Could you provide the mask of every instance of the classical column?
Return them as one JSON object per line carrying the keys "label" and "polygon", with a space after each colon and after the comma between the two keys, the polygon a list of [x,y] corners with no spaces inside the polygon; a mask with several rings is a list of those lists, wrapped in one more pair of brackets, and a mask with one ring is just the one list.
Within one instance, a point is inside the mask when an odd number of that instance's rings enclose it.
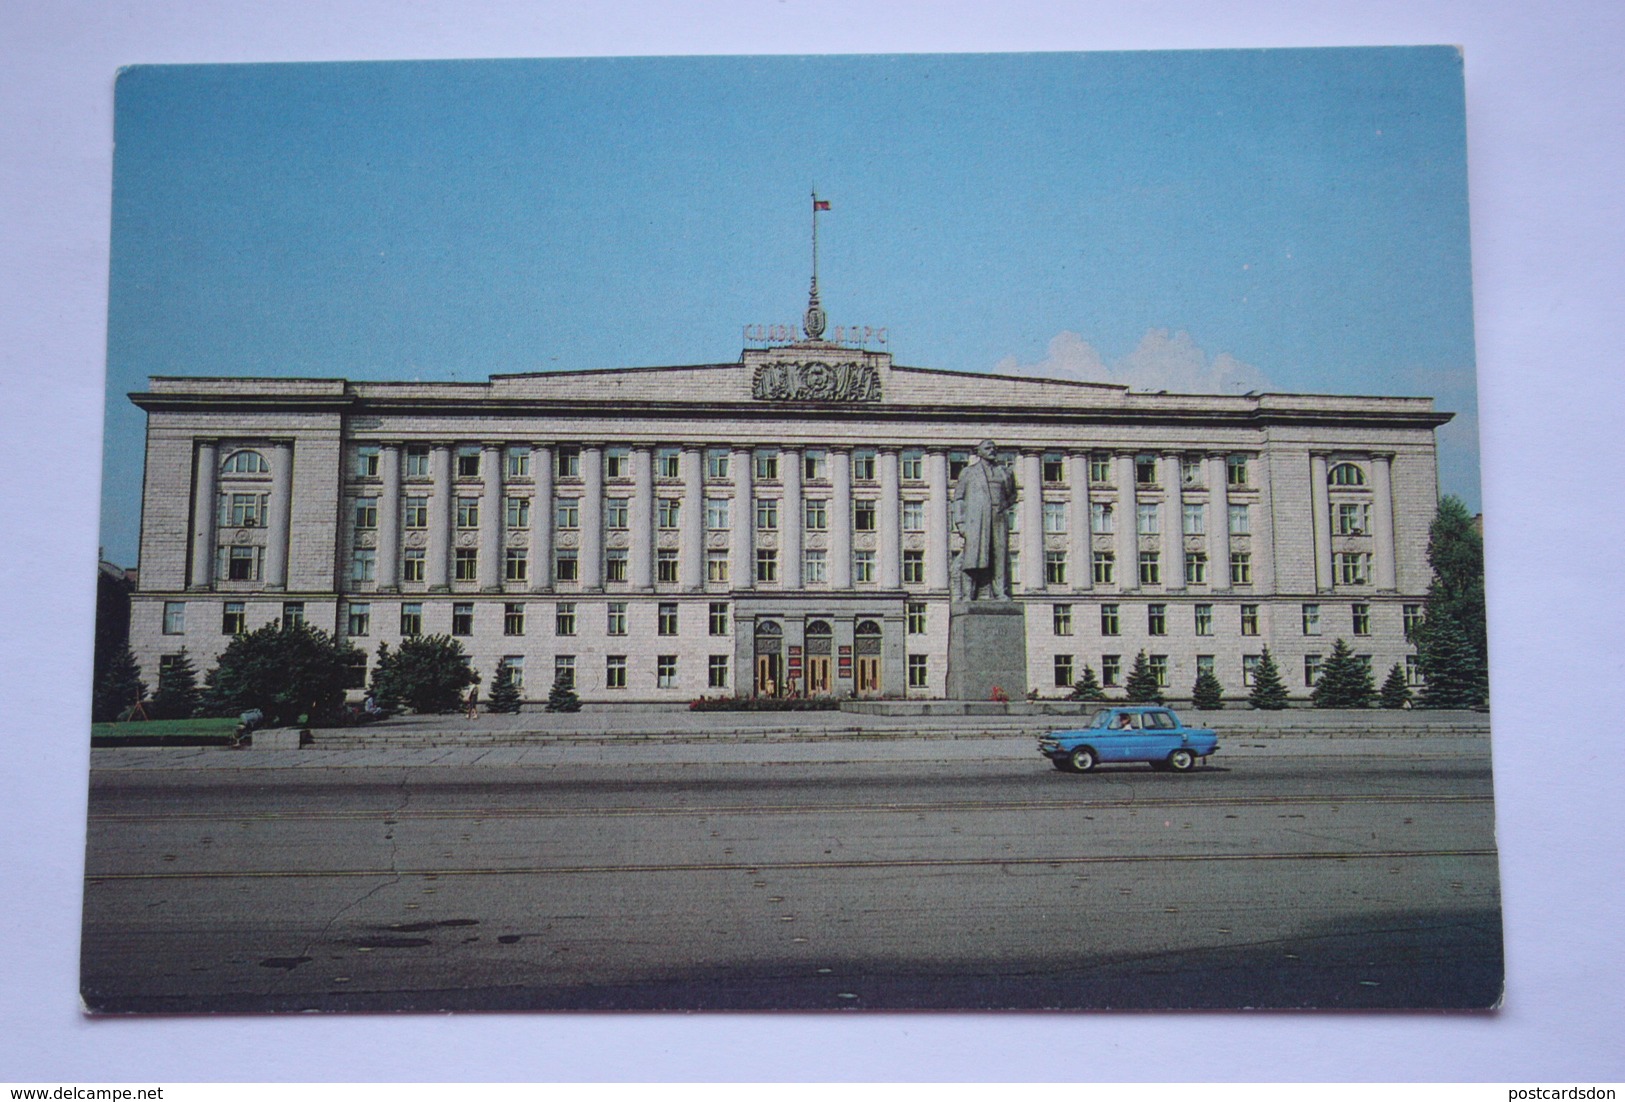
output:
{"label": "classical column", "polygon": [[1209,588],[1215,592],[1228,591],[1230,587],[1230,547],[1227,461],[1223,454],[1207,456],[1208,507],[1210,514],[1207,530],[1207,545],[1209,557]]}
{"label": "classical column", "polygon": [[580,468],[583,482],[578,519],[579,529],[578,571],[582,590],[600,590],[603,586],[604,571],[603,554],[603,454],[600,446],[583,446],[580,453]]}
{"label": "classical column", "polygon": [[275,442],[269,448],[268,461],[271,469],[272,483],[266,522],[268,530],[265,569],[265,579],[269,589],[287,589],[290,546],[292,481],[292,445],[287,442]]}
{"label": "classical column", "polygon": [[829,457],[832,492],[829,517],[829,576],[832,589],[843,590],[852,588],[852,526],[851,459],[849,448],[831,449]]}
{"label": "classical column", "polygon": [[400,447],[396,444],[385,444],[381,446],[380,469],[382,482],[377,517],[377,546],[376,557],[378,589],[381,593],[398,591],[401,572],[401,545],[400,540],[402,516]]}
{"label": "classical column", "polygon": [[901,536],[899,454],[896,448],[884,448],[879,452],[880,480],[878,557],[880,561],[879,582],[882,588],[892,590],[901,587]]}
{"label": "classical column", "polygon": [[1020,581],[1022,593],[1041,593],[1045,587],[1044,554],[1044,537],[1042,521],[1043,491],[1041,457],[1038,452],[1022,452],[1019,459],[1018,503],[1020,522],[1020,544],[1021,548]]}
{"label": "classical column", "polygon": [[1373,582],[1379,590],[1391,591],[1397,588],[1391,469],[1393,455],[1386,453],[1377,453],[1372,455],[1372,529],[1375,545]]}
{"label": "classical column", "polygon": [[503,558],[505,518],[503,514],[503,452],[500,444],[488,442],[482,447],[481,462],[482,488],[481,492],[476,575],[479,587],[487,592],[501,590],[504,572]]}
{"label": "classical column", "polygon": [[1091,543],[1091,513],[1088,476],[1089,458],[1087,454],[1072,454],[1067,459],[1070,494],[1068,525],[1068,556],[1072,590],[1085,593],[1092,588]]}
{"label": "classical column", "polygon": [[704,452],[697,447],[684,447],[680,459],[683,487],[680,511],[680,524],[679,575],[682,588],[689,591],[703,590],[705,575],[704,504],[703,478]]}
{"label": "classical column", "polygon": [[213,583],[216,555],[216,525],[218,509],[218,481],[219,461],[217,441],[209,440],[198,443],[194,481],[195,491],[193,505],[190,589],[206,589]]}
{"label": "classical column", "polygon": [[1136,484],[1136,463],[1134,454],[1123,454],[1116,457],[1118,492],[1118,519],[1116,543],[1118,564],[1117,579],[1119,590],[1138,589],[1138,530]]}
{"label": "classical column", "polygon": [[783,489],[780,514],[779,565],[781,588],[788,591],[799,590],[802,583],[802,554],[804,521],[802,499],[802,477],[801,454],[799,450],[786,448],[780,452],[780,472]]}
{"label": "classical column", "polygon": [[1276,585],[1276,543],[1274,525],[1272,476],[1268,453],[1261,452],[1250,457],[1257,474],[1258,508],[1252,511],[1253,533],[1251,539],[1254,592],[1261,594],[1274,594]]}
{"label": "classical column", "polygon": [[1167,515],[1162,543],[1166,560],[1163,582],[1166,589],[1183,589],[1185,585],[1185,560],[1183,522],[1183,466],[1180,454],[1170,453],[1163,456],[1164,503]]}
{"label": "classical column", "polygon": [[730,459],[734,476],[734,489],[732,527],[730,537],[732,586],[736,591],[754,588],[754,541],[755,521],[753,489],[752,453],[749,449],[739,448],[733,451]]}
{"label": "classical column", "polygon": [[630,541],[629,554],[629,581],[634,589],[645,591],[652,589],[654,549],[656,537],[653,512],[653,455],[650,448],[643,446],[633,447],[631,458],[633,487],[629,505],[628,525]]}
{"label": "classical column", "polygon": [[445,591],[449,584],[449,563],[451,543],[452,507],[451,448],[447,445],[437,445],[432,448],[430,459],[431,493],[429,501],[427,562],[426,574],[430,591]]}
{"label": "classical column", "polygon": [[533,444],[532,453],[534,495],[532,499],[531,590],[546,591],[552,588],[553,555],[554,545],[553,531],[555,507],[553,497],[554,458],[550,446]]}
{"label": "classical column", "polygon": [[1310,456],[1311,468],[1311,504],[1316,590],[1322,592],[1331,589],[1333,581],[1328,484],[1328,463],[1325,454],[1315,453]]}
{"label": "classical column", "polygon": [[927,585],[932,592],[941,592],[949,589],[949,488],[947,484],[947,455],[940,451],[930,451],[925,458],[928,493],[926,508],[927,547],[926,559]]}

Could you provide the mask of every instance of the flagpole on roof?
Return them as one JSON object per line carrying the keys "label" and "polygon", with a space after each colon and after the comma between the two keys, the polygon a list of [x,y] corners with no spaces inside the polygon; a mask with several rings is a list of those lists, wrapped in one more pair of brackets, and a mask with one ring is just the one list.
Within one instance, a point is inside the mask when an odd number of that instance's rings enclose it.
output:
{"label": "flagpole on roof", "polygon": [[828,207],[828,202],[819,202],[815,183],[812,188],[812,272],[809,303],[804,319],[804,329],[808,338],[812,340],[818,340],[822,338],[826,325],[827,319],[819,300],[817,266],[818,261],[817,236],[819,211]]}

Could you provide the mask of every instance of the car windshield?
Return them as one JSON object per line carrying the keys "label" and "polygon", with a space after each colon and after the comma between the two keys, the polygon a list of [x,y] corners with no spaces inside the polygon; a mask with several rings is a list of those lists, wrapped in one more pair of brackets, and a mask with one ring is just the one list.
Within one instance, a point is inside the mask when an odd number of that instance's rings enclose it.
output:
{"label": "car windshield", "polygon": [[1113,715],[1112,709],[1104,709],[1097,712],[1091,724],[1092,728],[1107,728]]}

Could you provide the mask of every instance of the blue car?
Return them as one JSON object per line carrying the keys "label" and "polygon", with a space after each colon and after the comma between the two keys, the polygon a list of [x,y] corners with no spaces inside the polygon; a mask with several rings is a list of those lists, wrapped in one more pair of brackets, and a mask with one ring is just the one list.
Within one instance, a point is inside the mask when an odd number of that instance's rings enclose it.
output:
{"label": "blue car", "polygon": [[1143,762],[1160,771],[1188,772],[1218,749],[1217,733],[1213,730],[1186,727],[1172,710],[1159,705],[1128,705],[1101,708],[1088,727],[1055,732],[1039,737],[1039,752],[1050,759],[1057,769],[1075,772],[1090,772],[1100,763]]}

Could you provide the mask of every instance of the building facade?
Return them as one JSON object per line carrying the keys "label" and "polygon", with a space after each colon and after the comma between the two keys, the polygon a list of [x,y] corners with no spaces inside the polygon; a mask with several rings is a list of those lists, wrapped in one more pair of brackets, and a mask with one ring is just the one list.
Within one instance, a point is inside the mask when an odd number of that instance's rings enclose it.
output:
{"label": "building facade", "polygon": [[1305,697],[1335,638],[1345,638],[1381,678],[1392,663],[1415,664],[1407,637],[1428,588],[1427,533],[1437,502],[1434,429],[1450,419],[1425,398],[1138,393],[1119,386],[948,372],[895,365],[888,353],[814,340],[747,350],[735,364],[493,376],[487,383],[371,383],[337,379],[157,378],[131,399],[148,414],[139,583],[132,610],[132,647],[149,676],[182,647],[207,670],[235,633],[294,616],[348,639],[369,655],[416,633],[457,636],[489,684],[500,663],[515,671],[527,699],[543,699],[560,674],[588,701],[687,701],[704,695],[782,693],[931,698],[944,695],[953,553],[949,500],[956,477],[981,439],[994,440],[1014,471],[1019,496],[1011,517],[1011,592],[1026,614],[1027,685],[1010,688],[1063,697],[1088,664],[1111,691],[1143,650],[1171,697],[1187,696],[1200,669],[1211,669],[1232,699],[1246,693],[1257,658],[1268,645],[1295,697]]}

